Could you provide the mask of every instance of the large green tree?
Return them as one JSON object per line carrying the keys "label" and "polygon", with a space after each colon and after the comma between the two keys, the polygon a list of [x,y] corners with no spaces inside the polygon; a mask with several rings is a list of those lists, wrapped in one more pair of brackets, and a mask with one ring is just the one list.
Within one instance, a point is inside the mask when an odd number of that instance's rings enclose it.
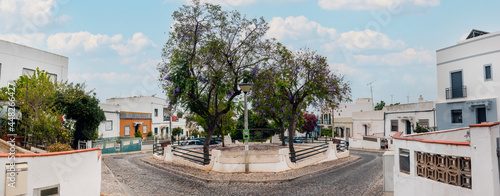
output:
{"label": "large green tree", "polygon": [[[320,106],[332,108],[342,102],[350,99],[350,89],[348,84],[344,82],[342,77],[331,72],[326,58],[312,51],[306,49],[293,52],[290,51],[280,44],[277,44],[273,49],[272,57],[266,70],[270,70],[268,77],[272,77],[271,82],[261,83],[256,81],[259,87],[255,88],[254,91],[261,91],[260,89],[272,88],[276,90],[269,91],[264,89],[262,93],[258,92],[255,95],[254,100],[260,98],[261,100],[256,102],[257,107],[262,104],[269,104],[267,112],[280,112],[284,114],[284,119],[288,126],[289,137],[293,137],[297,126],[298,119],[300,119],[302,114],[302,110],[312,104],[315,108]],[[282,102],[279,108],[275,108],[266,101],[275,97],[277,101],[271,103]],[[293,142],[289,142],[289,149],[293,156],[295,152]]]}
{"label": "large green tree", "polygon": [[204,146],[204,153],[209,154],[208,146],[217,124],[222,116],[230,111],[234,106],[235,100],[242,92],[237,85],[245,81],[245,74],[251,68],[266,60],[259,53],[260,49],[264,47],[266,43],[261,40],[269,27],[264,19],[248,19],[236,11],[223,11],[219,5],[203,4],[196,0],[191,4],[182,6],[179,10],[173,13],[174,22],[169,33],[169,38],[163,49],[163,62],[159,66],[161,84],[170,99],[170,105],[181,105],[189,111],[197,114],[207,122],[203,128],[207,134]]}
{"label": "large green tree", "polygon": [[63,112],[68,119],[75,121],[75,130],[73,136],[73,145],[76,146],[79,140],[91,140],[96,139],[94,136],[100,123],[105,120],[104,112],[99,106],[99,101],[96,97],[96,95],[93,91],[85,92],[85,84],[62,83],[60,89],[56,94],[56,98],[55,102],[59,110]]}

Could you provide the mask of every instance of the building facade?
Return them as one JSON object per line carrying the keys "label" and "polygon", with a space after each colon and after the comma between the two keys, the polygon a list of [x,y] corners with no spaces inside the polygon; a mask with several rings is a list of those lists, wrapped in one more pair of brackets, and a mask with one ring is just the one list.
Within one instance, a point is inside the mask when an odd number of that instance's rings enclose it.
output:
{"label": "building facade", "polygon": [[437,130],[443,130],[464,127],[473,124],[484,122],[494,122],[499,120],[498,116],[499,110],[497,105],[500,93],[500,86],[498,82],[500,74],[500,32],[490,33],[474,30],[470,34],[467,39],[449,47],[437,50],[437,79],[438,99],[436,103],[436,108]]}
{"label": "building facade", "polygon": [[66,81],[68,74],[68,58],[60,55],[14,43],[2,40],[0,40],[0,87],[7,86],[9,82],[17,79],[24,74],[33,74],[37,68],[47,71],[51,78],[55,81]]}
{"label": "building facade", "polygon": [[103,110],[106,118],[106,120],[99,125],[98,130],[98,134],[100,138],[120,137],[120,108],[118,105],[114,104],[99,103],[99,107]]}
{"label": "building facade", "polygon": [[433,132],[436,126],[435,117],[436,119],[435,103],[431,101],[425,103],[421,97],[418,103],[414,103],[386,106],[384,108],[384,117],[385,135],[383,136],[389,137],[393,136],[396,132],[403,132],[403,135],[407,135],[412,134],[416,132],[417,125],[426,129]]}
{"label": "building facade", "polygon": [[336,108],[334,110],[323,113],[319,116],[318,127],[321,129],[332,129],[333,126],[335,132],[336,132],[338,137],[346,138],[353,136],[353,112],[373,111],[374,109],[373,104],[371,98],[360,98],[356,100],[355,104],[341,104]]}

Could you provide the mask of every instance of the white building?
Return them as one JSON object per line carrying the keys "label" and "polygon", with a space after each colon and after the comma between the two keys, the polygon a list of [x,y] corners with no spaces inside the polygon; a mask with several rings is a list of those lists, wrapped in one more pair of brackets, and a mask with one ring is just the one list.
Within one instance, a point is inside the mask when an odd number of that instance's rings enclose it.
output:
{"label": "white building", "polygon": [[414,133],[418,123],[420,127],[425,127],[428,131],[433,131],[436,126],[435,119],[436,115],[435,110],[435,103],[431,101],[424,102],[421,96],[418,103],[401,104],[399,105],[385,106],[383,110],[384,110],[385,135],[383,136],[389,137],[393,136],[396,132],[401,132],[405,135]]}
{"label": "white building", "polygon": [[47,71],[52,78],[57,81],[66,81],[68,74],[68,58],[60,55],[18,44],[2,40],[0,40],[0,87],[7,86],[9,81],[10,82],[17,79],[24,74],[33,74],[37,68]]}
{"label": "white building", "polygon": [[357,112],[353,112],[353,133],[352,137],[355,138],[360,139],[364,137],[362,136],[372,136],[383,137],[384,135],[384,111],[380,110],[382,111],[369,111]]}
{"label": "white building", "polygon": [[384,155],[384,191],[394,191],[394,195],[403,195],[407,196],[420,195],[500,195],[500,164],[497,153],[500,131],[499,122],[470,125],[459,129],[401,136],[401,131],[394,135],[394,151],[387,151]]}
{"label": "white building", "polygon": [[356,112],[373,111],[374,109],[373,104],[371,98],[357,98],[355,104],[341,104],[333,110],[326,112],[322,113],[319,118],[318,126],[323,129],[332,129],[332,123],[335,131],[339,137],[345,137],[345,138],[353,136],[353,113]]}
{"label": "white building", "polygon": [[115,104],[99,103],[99,107],[103,110],[105,114],[106,120],[99,125],[98,130],[99,137],[102,138],[119,137],[120,135],[120,109],[119,105]]}
{"label": "white building", "polygon": [[462,127],[466,127],[469,125],[484,122],[494,122],[499,120],[498,115],[500,111],[497,105],[500,94],[500,85],[497,84],[500,77],[500,32],[491,33],[475,30],[473,30],[466,39],[452,46],[437,50],[437,79],[438,99],[436,104],[437,126],[437,130],[443,130]]}
{"label": "white building", "polygon": [[[151,114],[151,130],[154,135],[162,135],[165,137],[168,132],[169,122],[170,117],[168,109],[168,103],[167,99],[157,97],[153,96],[136,96],[132,97],[116,98],[107,99],[105,104],[115,105],[119,107],[119,112],[126,112],[147,113]],[[176,128],[173,125],[172,128]]]}

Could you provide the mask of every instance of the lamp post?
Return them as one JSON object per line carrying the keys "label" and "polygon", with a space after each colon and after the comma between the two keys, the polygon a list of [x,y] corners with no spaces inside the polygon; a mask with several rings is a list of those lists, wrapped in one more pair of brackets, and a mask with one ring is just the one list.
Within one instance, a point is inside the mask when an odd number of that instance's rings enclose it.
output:
{"label": "lamp post", "polygon": [[240,84],[239,86],[244,93],[244,105],[245,109],[244,116],[244,131],[245,147],[245,172],[248,173],[249,171],[249,166],[248,149],[249,151],[248,144],[249,135],[248,124],[248,119],[247,100],[247,92],[251,89],[252,85],[251,84],[243,83],[244,84]]}
{"label": "lamp post", "polygon": [[167,108],[169,111],[169,129],[168,136],[168,140],[170,140],[171,144],[169,145],[172,145],[173,144],[171,140],[172,136],[171,138],[172,130],[172,106],[170,106]]}

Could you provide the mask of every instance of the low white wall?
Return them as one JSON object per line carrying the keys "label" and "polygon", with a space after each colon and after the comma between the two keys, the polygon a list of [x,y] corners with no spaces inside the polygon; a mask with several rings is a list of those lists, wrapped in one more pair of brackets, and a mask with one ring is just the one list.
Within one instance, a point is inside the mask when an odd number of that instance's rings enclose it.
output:
{"label": "low white wall", "polygon": [[[28,154],[17,154],[15,161],[17,164],[26,162],[28,166],[27,195],[34,195],[34,189],[57,185],[60,187],[60,195],[86,195],[100,195],[101,181],[101,154],[98,148],[90,149],[70,151],[50,153]],[[5,180],[6,171],[0,172],[0,195],[5,194]],[[3,170],[6,164],[11,164],[8,158],[8,154],[0,154],[0,165]]]}
{"label": "low white wall", "polygon": [[362,139],[353,138],[349,138],[349,148],[362,148]]}
{"label": "low white wall", "polygon": [[395,191],[394,190],[394,151],[386,151],[383,155],[383,172],[384,178],[383,176],[384,182],[384,191],[389,192]]}
{"label": "low white wall", "polygon": [[377,142],[369,141],[361,139],[353,138],[349,138],[349,148],[353,148],[368,149],[380,149],[380,146],[381,138],[377,138]]}
{"label": "low white wall", "polygon": [[[280,172],[304,167],[309,165],[327,161],[330,161],[349,156],[349,150],[341,153],[337,153],[336,146],[337,145],[330,141],[326,152],[304,160],[295,163],[290,161],[289,150],[288,148],[280,149],[276,155],[249,155],[249,172]],[[220,150],[212,150],[210,160],[211,158],[210,165],[202,165],[191,162],[179,157],[172,155],[172,149],[168,145],[164,152],[164,161],[173,162],[194,167],[208,171],[227,172],[231,173],[238,172],[245,172],[245,160],[244,156],[224,156]]]}
{"label": "low white wall", "polygon": [[409,135],[406,137],[421,139],[437,140],[454,141],[465,141],[469,139],[470,139],[470,137],[469,128],[465,128],[463,129],[451,131],[446,131],[448,130],[442,131],[430,132],[417,134]]}

